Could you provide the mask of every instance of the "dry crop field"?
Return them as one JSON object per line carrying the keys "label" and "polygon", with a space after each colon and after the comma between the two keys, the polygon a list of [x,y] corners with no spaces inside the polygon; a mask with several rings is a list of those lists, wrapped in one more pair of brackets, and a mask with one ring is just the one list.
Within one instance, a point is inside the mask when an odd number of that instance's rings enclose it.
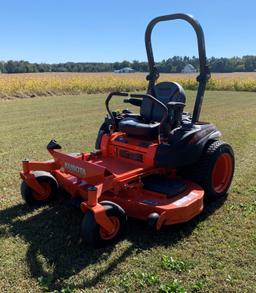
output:
{"label": "dry crop field", "polygon": [[[185,224],[162,229],[159,233],[155,233],[143,222],[130,220],[128,236],[115,246],[93,251],[80,241],[80,224],[82,217],[80,211],[71,206],[68,198],[61,196],[52,205],[33,210],[25,205],[21,199],[19,188],[20,183],[19,174],[21,160],[25,158],[42,160],[50,158],[45,148],[50,139],[56,138],[66,152],[89,151],[93,148],[97,130],[105,114],[104,101],[106,94],[38,97],[34,99],[0,100],[0,292],[14,293],[41,292],[68,293],[96,292],[100,293],[139,292],[180,293],[191,292],[256,292],[256,231],[255,227],[256,211],[256,184],[255,180],[256,168],[256,92],[207,91],[203,106],[201,120],[214,122],[223,134],[223,139],[233,146],[236,157],[236,170],[234,180],[227,199],[220,200],[207,206],[201,215]],[[128,90],[124,85],[128,80],[134,84],[134,89],[141,89],[138,85],[144,86],[143,75],[81,74],[35,75],[1,76],[1,84],[5,78],[31,87],[32,92],[34,80],[41,86],[43,95],[46,85],[51,86],[52,95],[64,83],[69,84],[69,79],[73,80],[73,85],[79,81],[83,85],[87,79],[87,91],[91,86],[102,88],[102,83],[98,80],[104,80],[104,91],[112,89],[108,81],[119,82],[120,89]],[[189,107],[196,92],[187,91]],[[115,99],[112,104],[114,109],[121,107],[119,100]],[[221,80],[230,82],[230,76],[222,75]],[[255,75],[249,75],[251,82],[255,82]],[[241,75],[231,75],[235,80],[240,79]],[[66,88],[67,94],[71,88]],[[80,90],[78,85],[75,90]]]}
{"label": "dry crop field", "polygon": [[[136,91],[145,90],[147,85],[145,78],[146,73],[125,74],[103,73],[37,73],[33,74],[0,74],[0,98],[6,98],[4,99],[31,97],[53,95],[75,95],[84,94],[103,93],[111,91]],[[242,91],[256,92],[256,72],[253,73],[213,74],[211,79],[208,84],[208,90]],[[197,86],[196,75],[185,74],[162,74],[160,80],[175,80],[183,85],[184,89],[195,90]]]}

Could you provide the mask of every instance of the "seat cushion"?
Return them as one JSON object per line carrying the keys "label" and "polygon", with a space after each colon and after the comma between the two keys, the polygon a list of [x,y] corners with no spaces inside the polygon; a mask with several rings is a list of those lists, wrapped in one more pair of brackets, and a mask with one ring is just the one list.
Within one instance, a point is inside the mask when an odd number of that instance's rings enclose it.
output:
{"label": "seat cushion", "polygon": [[138,117],[126,117],[119,122],[119,129],[120,131],[132,136],[138,136],[143,137],[149,139],[156,139],[158,136],[158,130],[160,123],[156,122],[157,123],[143,123],[142,119]]}

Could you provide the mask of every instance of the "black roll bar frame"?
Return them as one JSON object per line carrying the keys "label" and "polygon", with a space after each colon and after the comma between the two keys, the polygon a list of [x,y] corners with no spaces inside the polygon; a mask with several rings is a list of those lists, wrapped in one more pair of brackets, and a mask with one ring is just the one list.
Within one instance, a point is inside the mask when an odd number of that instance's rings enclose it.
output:
{"label": "black roll bar frame", "polygon": [[192,119],[192,123],[196,123],[199,119],[202,104],[207,82],[210,78],[211,74],[207,63],[204,33],[202,28],[199,22],[192,16],[187,14],[178,13],[176,14],[166,15],[157,17],[150,21],[147,27],[145,34],[145,42],[146,48],[149,67],[149,75],[146,77],[149,82],[147,93],[152,95],[152,90],[159,76],[155,63],[153,52],[151,39],[153,28],[160,22],[176,20],[183,20],[187,22],[192,26],[196,33],[197,39],[199,57],[200,69],[200,73],[196,80],[200,83],[199,84],[195,101]]}

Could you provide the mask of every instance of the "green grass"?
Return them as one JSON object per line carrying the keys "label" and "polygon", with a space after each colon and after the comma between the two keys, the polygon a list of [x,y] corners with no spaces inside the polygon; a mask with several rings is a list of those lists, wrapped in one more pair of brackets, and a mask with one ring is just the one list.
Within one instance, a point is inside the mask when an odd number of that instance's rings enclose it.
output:
{"label": "green grass", "polygon": [[[217,202],[208,206],[200,216],[186,224],[163,229],[157,235],[144,223],[132,220],[127,238],[114,247],[98,250],[89,249],[81,241],[79,235],[81,216],[80,212],[74,208],[70,207],[67,199],[61,199],[52,206],[33,210],[25,206],[20,198],[19,185],[20,161],[25,158],[36,159],[49,159],[45,146],[51,138],[56,138],[66,151],[92,150],[98,127],[105,113],[103,95],[81,96],[48,97],[0,102],[0,170],[1,174],[0,191],[0,292],[159,292],[256,292],[256,232],[255,225],[256,219],[256,93],[207,92],[202,111],[202,119],[214,122],[223,133],[224,140],[232,144],[236,155],[236,171],[234,181],[227,200]],[[192,97],[193,92],[187,92]]]}

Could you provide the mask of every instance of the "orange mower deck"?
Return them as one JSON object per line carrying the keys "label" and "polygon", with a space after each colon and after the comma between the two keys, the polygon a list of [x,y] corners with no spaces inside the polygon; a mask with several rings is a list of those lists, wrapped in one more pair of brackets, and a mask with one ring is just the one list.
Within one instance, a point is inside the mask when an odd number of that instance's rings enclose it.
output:
{"label": "orange mower deck", "polygon": [[[49,150],[54,160],[43,162],[24,161],[21,176],[33,190],[37,191],[37,198],[41,196],[43,200],[47,194],[47,189],[38,183],[32,172],[37,170],[50,172],[57,180],[60,186],[67,190],[73,197],[82,197],[81,208],[82,211],[92,210],[96,218],[97,223],[106,229],[111,231],[112,224],[107,219],[100,207],[99,201],[106,200],[110,200],[120,205],[126,212],[127,216],[145,220],[153,213],[157,213],[159,217],[155,228],[160,229],[162,225],[169,225],[188,221],[202,211],[203,207],[203,198],[204,192],[201,187],[191,182],[186,182],[186,190],[181,193],[169,198],[165,194],[150,191],[143,188],[142,178],[151,174],[158,174],[172,178],[175,174],[174,170],[155,169],[153,160],[156,144],[154,143],[146,145],[143,141],[132,139],[133,145],[129,144],[129,148],[125,148],[129,142],[123,143],[119,141],[125,136],[121,133],[116,133],[109,137],[104,137],[102,144],[102,151],[92,155],[88,154],[71,155],[65,154],[58,150]],[[139,159],[137,162],[126,157],[135,154]]]}

